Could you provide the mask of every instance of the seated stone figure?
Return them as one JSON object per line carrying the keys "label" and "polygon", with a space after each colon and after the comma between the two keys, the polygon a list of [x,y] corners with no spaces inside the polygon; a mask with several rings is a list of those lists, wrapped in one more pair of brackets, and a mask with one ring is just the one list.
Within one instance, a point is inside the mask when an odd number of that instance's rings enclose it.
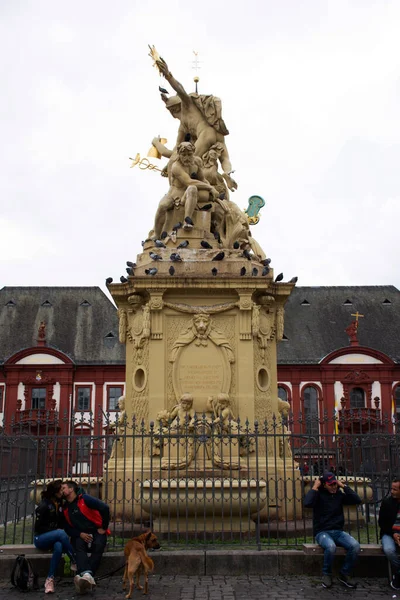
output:
{"label": "seated stone figure", "polygon": [[160,202],[155,216],[154,231],[155,238],[159,239],[163,230],[167,211],[182,205],[185,209],[183,229],[193,229],[193,224],[192,217],[198,201],[213,199],[218,197],[218,191],[205,180],[202,168],[202,160],[194,155],[194,146],[189,142],[181,142],[177,148],[177,155],[170,169],[170,187],[167,193]]}

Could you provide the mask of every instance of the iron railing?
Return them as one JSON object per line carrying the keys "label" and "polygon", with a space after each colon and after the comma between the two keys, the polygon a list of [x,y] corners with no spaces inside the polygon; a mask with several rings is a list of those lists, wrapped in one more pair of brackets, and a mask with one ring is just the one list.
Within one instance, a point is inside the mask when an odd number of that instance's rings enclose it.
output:
{"label": "iron railing", "polygon": [[220,545],[267,547],[296,547],[312,539],[312,513],[303,507],[303,499],[314,477],[326,470],[332,470],[360,494],[363,504],[346,512],[346,528],[363,543],[377,543],[379,539],[377,520],[380,502],[388,492],[391,480],[400,474],[400,432],[390,417],[383,417],[374,410],[370,419],[364,408],[329,417],[325,414],[311,426],[301,415],[284,420],[280,418],[253,424],[196,417],[181,423],[177,420],[146,424],[114,413],[94,421],[90,413],[75,414],[71,420],[40,412],[17,419],[0,436],[0,544],[32,543],[34,506],[46,481],[57,478],[76,480],[85,491],[108,502],[112,513],[110,547],[122,547],[125,539],[131,537],[144,527],[151,527],[167,547],[216,547]]}

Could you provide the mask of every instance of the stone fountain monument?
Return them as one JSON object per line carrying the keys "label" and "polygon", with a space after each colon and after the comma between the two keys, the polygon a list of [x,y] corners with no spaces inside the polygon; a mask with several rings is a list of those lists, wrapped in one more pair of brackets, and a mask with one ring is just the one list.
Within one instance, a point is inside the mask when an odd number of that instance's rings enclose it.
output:
{"label": "stone fountain monument", "polygon": [[[176,93],[173,97],[161,92],[166,108],[179,123],[175,147],[169,150],[158,137],[153,140],[154,152],[169,159],[163,173],[166,178],[166,193],[156,208],[154,223],[135,262],[130,263],[128,281],[108,286],[118,308],[120,341],[126,345],[126,385],[124,418],[160,432],[153,443],[146,441],[138,448],[133,445],[112,454],[106,466],[108,481],[108,497],[117,496],[123,507],[124,518],[138,518],[139,511],[147,510],[158,515],[159,530],[178,526],[181,505],[185,521],[195,520],[197,494],[205,507],[205,494],[209,491],[213,498],[205,518],[224,521],[216,506],[235,490],[239,490],[238,506],[230,509],[230,528],[240,527],[240,521],[270,505],[278,506],[277,496],[286,494],[283,488],[294,467],[289,448],[265,437],[257,439],[257,451],[249,444],[240,444],[240,428],[280,418],[285,409],[277,395],[277,344],[283,337],[284,305],[295,284],[275,281],[270,261],[251,233],[248,217],[230,197],[237,188],[226,143],[227,129],[222,117],[221,102],[218,97],[196,93],[188,93],[170,72],[167,64],[152,46],[150,54],[159,72]],[[214,435],[231,440],[228,452],[207,450],[207,441]],[[267,472],[274,472],[273,485],[268,481]],[[123,484],[131,473],[132,486]]]}

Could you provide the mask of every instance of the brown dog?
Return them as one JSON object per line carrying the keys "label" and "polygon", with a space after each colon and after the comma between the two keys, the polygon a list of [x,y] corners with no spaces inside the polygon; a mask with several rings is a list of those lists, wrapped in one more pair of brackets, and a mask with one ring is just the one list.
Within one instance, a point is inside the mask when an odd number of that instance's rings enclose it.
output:
{"label": "brown dog", "polygon": [[124,597],[127,599],[131,598],[134,585],[134,578],[136,573],[136,585],[137,589],[143,589],[140,585],[140,577],[143,572],[144,576],[144,594],[148,594],[148,572],[153,571],[154,567],[153,560],[147,555],[147,549],[159,549],[160,547],[157,538],[151,531],[134,538],[127,542],[124,549],[124,553],[126,561],[123,579],[123,589],[126,590],[126,580],[129,579],[129,593]]}

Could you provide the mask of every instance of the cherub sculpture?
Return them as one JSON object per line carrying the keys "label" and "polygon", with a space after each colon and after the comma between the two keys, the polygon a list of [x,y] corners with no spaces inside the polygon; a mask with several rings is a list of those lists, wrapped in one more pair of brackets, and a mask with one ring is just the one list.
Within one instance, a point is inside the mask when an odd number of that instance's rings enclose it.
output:
{"label": "cherub sculpture", "polygon": [[224,393],[220,393],[215,397],[209,397],[209,406],[212,408],[215,418],[212,424],[217,425],[224,431],[233,432],[239,432],[239,425],[232,411],[230,398],[228,394]]}
{"label": "cherub sculpture", "polygon": [[[184,393],[181,397],[177,405],[168,414],[168,431],[175,430],[180,431],[184,431],[187,429],[193,429],[195,422],[195,414],[193,408],[193,396],[188,393]],[[166,415],[161,415],[159,412],[158,418],[165,421]]]}

